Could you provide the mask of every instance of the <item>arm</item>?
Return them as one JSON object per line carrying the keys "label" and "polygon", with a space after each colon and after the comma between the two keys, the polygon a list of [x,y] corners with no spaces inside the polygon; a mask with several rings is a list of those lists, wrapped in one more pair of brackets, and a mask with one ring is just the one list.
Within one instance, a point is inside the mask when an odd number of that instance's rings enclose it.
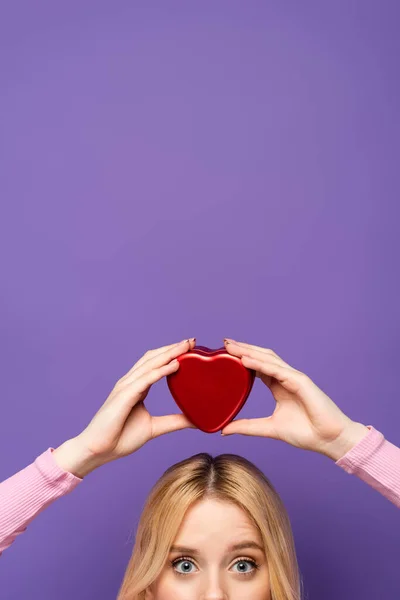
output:
{"label": "arm", "polygon": [[354,474],[388,499],[396,506],[400,509],[400,449],[384,438],[383,434],[378,431],[371,426],[368,426],[369,432],[366,436],[340,459],[336,461],[336,464],[350,474]]}
{"label": "arm", "polygon": [[73,474],[65,471],[56,463],[53,454],[53,448],[49,448],[32,463],[0,484],[0,554],[13,543],[16,537],[25,531],[29,523],[41,512],[58,498],[72,491],[82,480]]}
{"label": "arm", "polygon": [[373,428],[351,420],[339,408],[308,376],[287,363],[272,350],[226,339],[225,344],[228,352],[241,358],[245,367],[255,370],[257,375],[270,390],[276,402],[274,413],[267,417],[255,419],[239,419],[228,424],[222,431],[225,436],[234,433],[267,437],[282,440],[294,446],[323,454],[336,462],[338,466],[362,479],[400,508],[400,449],[386,440],[382,434]]}
{"label": "arm", "polygon": [[28,525],[37,515],[58,498],[72,491],[90,472],[104,464],[133,453],[148,441],[163,434],[193,426],[183,414],[176,414],[152,417],[144,405],[144,401],[152,384],[179,368],[179,362],[175,358],[188,350],[195,345],[195,338],[147,352],[115,386],[110,395],[85,429],[77,436],[68,440],[56,449],[50,448],[36,458],[34,462],[0,484],[0,554],[13,543],[16,537],[25,531]]}

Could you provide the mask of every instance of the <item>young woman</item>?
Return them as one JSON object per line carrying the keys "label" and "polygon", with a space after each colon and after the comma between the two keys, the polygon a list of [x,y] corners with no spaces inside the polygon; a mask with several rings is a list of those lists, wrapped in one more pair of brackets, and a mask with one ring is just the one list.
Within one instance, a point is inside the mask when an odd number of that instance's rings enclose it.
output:
{"label": "young woman", "polygon": [[[299,600],[301,596],[300,581],[290,523],[282,502],[267,478],[250,462],[236,455],[226,454],[215,457],[203,453],[184,460],[168,469],[154,487],[146,503],[138,527],[134,548],[117,600],[291,600]],[[49,448],[30,465],[0,484],[0,553],[5,550],[38,514],[59,497],[73,490],[91,471],[108,462],[132,453],[155,436],[193,426],[182,414],[152,417],[145,408],[144,401],[152,384],[179,368],[177,357],[195,346],[195,338],[147,352],[116,385],[102,407],[83,431],[57,448]],[[276,438],[299,447],[324,454],[349,473],[354,473],[400,507],[400,449],[388,442],[380,432],[351,420],[304,374],[291,367],[271,350],[225,339],[226,350],[242,359],[244,366],[254,369],[276,399],[274,415],[259,419],[239,419],[224,427],[223,435],[238,433]]]}

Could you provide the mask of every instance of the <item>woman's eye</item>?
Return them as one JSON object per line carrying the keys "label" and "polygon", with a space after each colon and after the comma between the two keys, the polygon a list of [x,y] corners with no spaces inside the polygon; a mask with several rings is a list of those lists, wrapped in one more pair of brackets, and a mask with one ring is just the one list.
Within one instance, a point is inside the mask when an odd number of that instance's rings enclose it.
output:
{"label": "woman's eye", "polygon": [[194,572],[196,570],[193,562],[186,559],[182,559],[175,561],[173,564],[174,569],[180,574],[185,574]]}
{"label": "woman's eye", "polygon": [[[251,572],[257,567],[256,563],[252,560],[245,559],[241,559],[234,564],[233,567],[236,572],[246,574]],[[234,568],[237,567],[237,569]]]}

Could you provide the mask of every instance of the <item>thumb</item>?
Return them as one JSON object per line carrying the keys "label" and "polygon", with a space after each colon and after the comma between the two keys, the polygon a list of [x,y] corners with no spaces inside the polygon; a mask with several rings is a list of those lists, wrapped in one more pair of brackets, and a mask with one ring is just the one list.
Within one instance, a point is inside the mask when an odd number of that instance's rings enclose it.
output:
{"label": "thumb", "polygon": [[197,428],[189,421],[185,415],[181,414],[172,414],[170,415],[158,416],[152,417],[152,438],[160,437],[158,436],[175,431],[187,428]]}
{"label": "thumb", "polygon": [[224,435],[238,434],[254,436],[266,437],[278,439],[278,435],[274,427],[273,418],[273,416],[251,419],[240,419],[233,421],[221,430],[221,434]]}

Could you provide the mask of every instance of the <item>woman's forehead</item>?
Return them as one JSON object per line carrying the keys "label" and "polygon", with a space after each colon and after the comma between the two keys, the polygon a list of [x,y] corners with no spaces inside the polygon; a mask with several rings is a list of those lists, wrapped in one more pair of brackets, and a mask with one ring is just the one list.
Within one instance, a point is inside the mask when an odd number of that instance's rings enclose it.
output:
{"label": "woman's forehead", "polygon": [[262,547],[262,542],[260,534],[245,511],[238,506],[232,503],[214,499],[204,499],[194,504],[187,512],[172,546],[199,548],[211,543],[228,549],[234,545],[245,541],[257,543]]}

